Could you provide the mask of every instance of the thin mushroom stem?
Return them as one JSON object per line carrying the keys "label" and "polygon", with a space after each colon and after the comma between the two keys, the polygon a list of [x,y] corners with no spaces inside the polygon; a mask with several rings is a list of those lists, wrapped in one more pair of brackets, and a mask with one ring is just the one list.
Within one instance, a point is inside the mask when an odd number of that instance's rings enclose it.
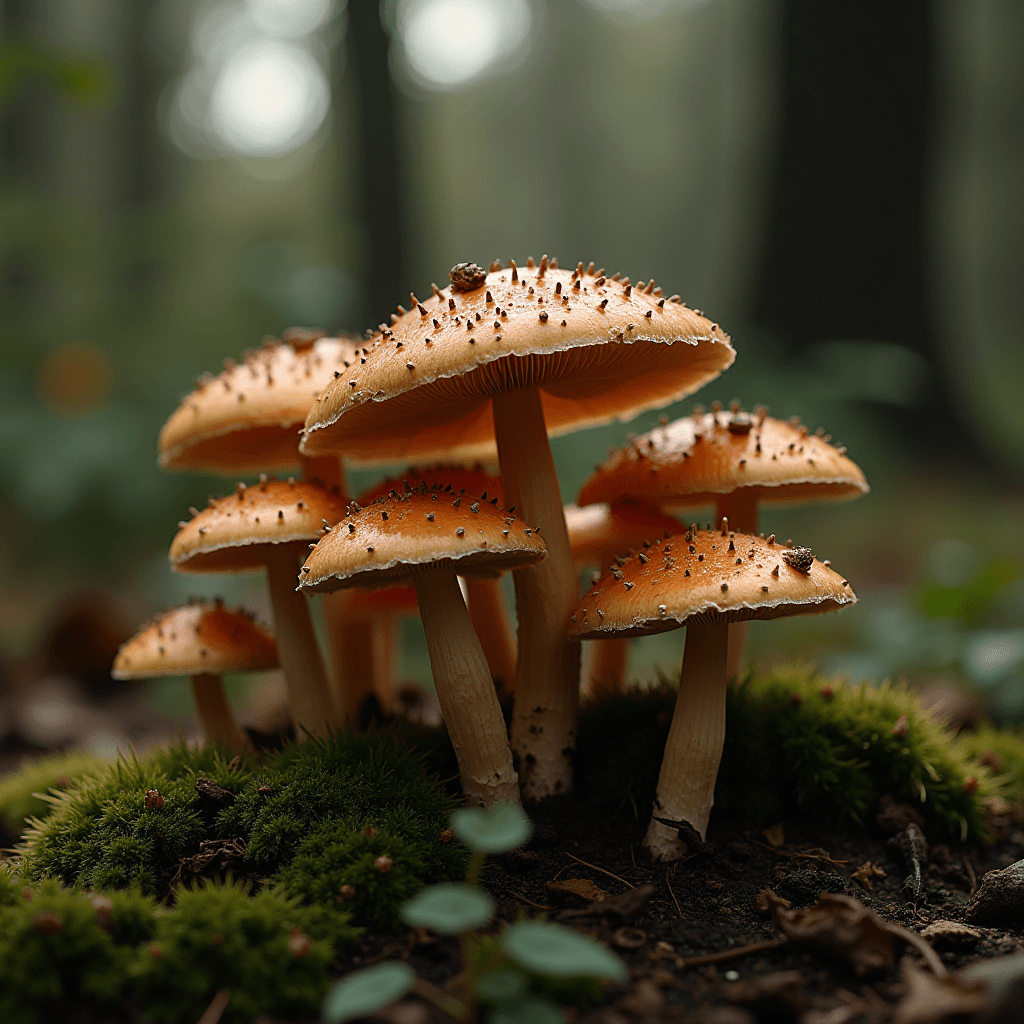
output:
{"label": "thin mushroom stem", "polygon": [[221,675],[202,673],[192,676],[193,691],[197,714],[206,739],[219,745],[233,753],[241,753],[251,747],[248,737],[237,721],[225,694]]}
{"label": "thin mushroom stem", "polygon": [[466,597],[470,618],[481,644],[491,675],[501,697],[512,693],[515,680],[516,658],[516,645],[498,579],[465,579]]}
{"label": "thin mushroom stem", "polygon": [[540,528],[548,556],[537,564],[514,572],[518,618],[518,659],[515,683],[516,699],[512,725],[512,742],[522,776],[523,794],[527,799],[541,799],[572,790],[571,756],[576,740],[576,723],[579,695],[579,643],[567,638],[568,622],[578,600],[578,584],[568,537],[561,495],[547,434],[539,389],[530,388],[493,397],[495,432],[506,502],[532,527]]}
{"label": "thin mushroom stem", "polygon": [[[728,518],[730,530],[734,532],[752,535],[756,535],[758,531],[758,501],[754,493],[755,488],[743,487],[719,496],[716,505],[717,526],[721,523],[722,517]],[[749,626],[747,622],[731,623],[729,630],[729,645],[727,669],[727,679],[731,681],[737,680],[743,666]]]}
{"label": "thin mushroom stem", "polygon": [[[728,642],[728,624],[720,622],[705,623],[689,622],[687,632],[678,696],[663,758],[654,805],[654,815],[674,821],[686,821],[704,840],[713,801],[715,783],[724,745],[727,682],[725,677]],[[656,859],[666,861],[682,857],[686,850],[676,831],[652,819],[643,842]]]}
{"label": "thin mushroom stem", "polygon": [[298,574],[298,551],[293,544],[269,545],[266,562],[269,586],[278,641],[279,657],[288,693],[291,710],[297,733],[301,734],[303,730],[318,736],[324,736],[335,722],[335,710],[312,624],[307,598],[296,590],[296,578]]}
{"label": "thin mushroom stem", "polygon": [[518,783],[504,721],[481,645],[474,630],[451,563],[425,569],[415,575],[415,587],[438,700],[459,765],[462,787],[468,803],[485,807],[500,802],[520,803]]}
{"label": "thin mushroom stem", "polygon": [[398,622],[395,616],[386,614],[377,617],[370,626],[372,655],[371,688],[383,712],[387,714],[391,712],[395,696],[395,653],[398,648],[399,638]]}
{"label": "thin mushroom stem", "polygon": [[586,661],[586,676],[587,696],[592,699],[623,692],[626,675],[631,641],[626,638],[617,637],[588,642],[589,657]]}

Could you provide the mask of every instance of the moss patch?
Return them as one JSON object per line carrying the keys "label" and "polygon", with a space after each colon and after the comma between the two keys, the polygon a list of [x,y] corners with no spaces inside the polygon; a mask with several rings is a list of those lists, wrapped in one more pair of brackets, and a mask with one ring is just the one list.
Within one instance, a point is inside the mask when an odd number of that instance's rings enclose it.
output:
{"label": "moss patch", "polygon": [[52,802],[45,797],[53,791],[64,791],[85,776],[103,767],[108,761],[84,752],[55,754],[26,760],[17,771],[0,779],[0,821],[14,832],[20,832],[27,817],[46,817],[52,808]]}

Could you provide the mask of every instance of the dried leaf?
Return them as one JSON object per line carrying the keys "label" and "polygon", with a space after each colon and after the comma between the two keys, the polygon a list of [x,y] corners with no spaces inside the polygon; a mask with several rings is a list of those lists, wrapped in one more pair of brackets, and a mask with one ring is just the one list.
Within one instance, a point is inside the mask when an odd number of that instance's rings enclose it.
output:
{"label": "dried leaf", "polygon": [[895,1008],[891,1024],[940,1024],[956,1016],[984,1011],[991,1001],[988,987],[984,982],[969,980],[960,976],[937,977],[933,974],[908,965],[905,974],[906,993]]}
{"label": "dried leaf", "polygon": [[586,879],[571,878],[558,881],[549,881],[546,885],[548,890],[565,903],[572,906],[581,907],[586,906],[593,902],[597,902],[605,900],[608,894],[593,882]]}
{"label": "dried leaf", "polygon": [[782,847],[785,843],[783,822],[778,822],[763,830],[763,834],[768,844],[773,847],[778,848]]}
{"label": "dried leaf", "polygon": [[884,879],[886,875],[885,871],[878,865],[872,861],[868,860],[861,864],[857,869],[852,872],[850,877],[856,881],[863,887],[872,892],[874,879]]}

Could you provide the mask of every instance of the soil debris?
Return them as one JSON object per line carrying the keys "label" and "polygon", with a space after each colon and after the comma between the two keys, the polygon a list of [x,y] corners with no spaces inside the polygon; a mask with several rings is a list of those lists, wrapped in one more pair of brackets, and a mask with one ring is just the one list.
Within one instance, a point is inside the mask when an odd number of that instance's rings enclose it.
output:
{"label": "soil debris", "polygon": [[965,918],[973,924],[988,925],[999,925],[1018,924],[1024,917],[1024,860],[1019,860],[1002,869],[997,869],[987,872],[982,879],[977,891],[966,907]]}

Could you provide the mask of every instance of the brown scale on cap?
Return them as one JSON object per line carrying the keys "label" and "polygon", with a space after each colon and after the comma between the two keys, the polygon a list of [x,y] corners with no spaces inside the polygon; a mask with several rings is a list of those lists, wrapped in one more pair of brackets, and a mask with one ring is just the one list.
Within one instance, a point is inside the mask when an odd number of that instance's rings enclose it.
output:
{"label": "brown scale on cap", "polygon": [[276,641],[270,631],[256,622],[251,614],[227,608],[219,601],[204,601],[165,611],[145,624],[134,637],[120,647],[110,674],[117,679],[139,679],[175,675],[219,674],[272,669],[278,667],[278,654]]}
{"label": "brown scale on cap", "polygon": [[272,339],[268,347],[248,352],[240,364],[228,359],[218,376],[204,375],[163,426],[158,443],[160,465],[167,469],[198,470],[230,474],[288,467],[299,463],[297,433],[320,393],[351,364],[358,364],[358,339],[351,337],[327,337],[323,331],[304,328],[289,328],[280,344]]}
{"label": "brown scale on cap", "polygon": [[844,578],[811,556],[806,569],[790,566],[777,546],[760,537],[737,534],[732,536],[733,550],[718,530],[690,530],[684,535],[674,536],[629,559],[613,574],[602,576],[584,597],[569,631],[576,639],[593,639],[609,635],[640,636],[671,630],[690,620],[703,623],[765,619],[838,610],[857,601],[853,590]]}
{"label": "brown scale on cap", "polygon": [[507,571],[533,564],[547,555],[541,535],[501,507],[479,502],[468,503],[435,483],[432,487],[424,481],[412,490],[376,499],[372,504],[353,512],[320,540],[310,554],[300,574],[300,588],[307,592],[326,592],[344,587],[377,587],[412,581],[418,572],[450,562],[460,576],[490,578]]}
{"label": "brown scale on cap", "polygon": [[170,560],[175,570],[186,572],[238,572],[259,569],[265,565],[267,546],[314,541],[323,532],[323,524],[337,522],[344,514],[344,503],[337,494],[315,483],[264,479],[258,485],[247,487],[240,485],[236,492],[218,499],[211,499],[211,504],[181,526],[171,545]]}
{"label": "brown scale on cap", "polygon": [[844,501],[867,493],[870,489],[860,468],[824,437],[810,435],[796,423],[770,418],[761,412],[723,411],[719,407],[715,412],[694,414],[651,430],[613,454],[584,484],[579,495],[579,503],[608,502],[640,496],[670,510],[715,503],[715,497],[740,489],[759,502]]}
{"label": "brown scale on cap", "polygon": [[[355,366],[329,386],[307,419],[301,447],[309,455],[346,452],[365,463],[428,457],[446,444],[463,452],[488,451],[494,432],[487,400],[510,389],[540,387],[548,431],[555,434],[634,415],[685,396],[732,364],[734,353],[727,334],[674,296],[663,304],[619,281],[589,269],[564,270],[545,258],[538,267],[504,268],[496,261],[487,275],[474,264],[460,264],[451,271],[452,286],[439,292],[429,320],[414,310],[396,317],[388,335],[404,343],[401,351],[379,345],[384,335],[376,335],[365,365]],[[477,315],[493,321],[495,306],[503,311],[499,334],[469,340],[461,321]],[[416,352],[415,369],[408,370],[406,352]]]}

